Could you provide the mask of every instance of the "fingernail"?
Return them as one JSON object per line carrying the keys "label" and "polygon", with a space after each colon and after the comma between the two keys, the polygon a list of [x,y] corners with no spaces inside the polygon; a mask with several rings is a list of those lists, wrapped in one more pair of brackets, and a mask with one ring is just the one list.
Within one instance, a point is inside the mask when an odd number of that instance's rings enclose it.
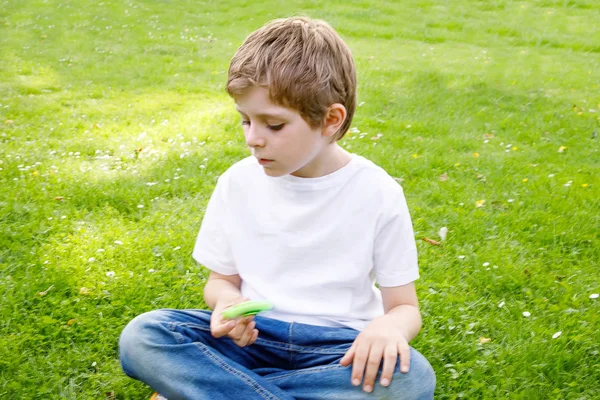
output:
{"label": "fingernail", "polygon": [[408,366],[402,366],[401,371],[401,372],[406,373],[407,373],[409,369]]}
{"label": "fingernail", "polygon": [[364,391],[368,393],[370,393],[372,391],[372,387],[368,385],[364,387]]}
{"label": "fingernail", "polygon": [[352,383],[354,386],[358,386],[360,384],[360,380],[356,378],[352,381]]}
{"label": "fingernail", "polygon": [[381,383],[383,386],[387,386],[391,383],[390,382],[387,378],[383,378],[381,381]]}

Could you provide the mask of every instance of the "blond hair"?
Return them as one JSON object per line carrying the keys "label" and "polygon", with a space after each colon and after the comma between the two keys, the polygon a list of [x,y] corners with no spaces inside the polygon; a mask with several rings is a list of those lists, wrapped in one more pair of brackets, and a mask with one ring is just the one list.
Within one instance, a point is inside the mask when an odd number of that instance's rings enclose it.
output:
{"label": "blond hair", "polygon": [[322,127],[327,110],[332,104],[341,103],[346,109],[347,117],[332,139],[340,140],[350,127],[356,106],[356,75],[354,63],[350,50],[333,28],[324,21],[311,19],[306,17],[293,17],[284,19],[273,20],[249,35],[233,56],[229,66],[226,90],[234,98],[257,86],[266,87],[269,93],[270,100],[277,104],[297,110],[306,122],[313,128]]}

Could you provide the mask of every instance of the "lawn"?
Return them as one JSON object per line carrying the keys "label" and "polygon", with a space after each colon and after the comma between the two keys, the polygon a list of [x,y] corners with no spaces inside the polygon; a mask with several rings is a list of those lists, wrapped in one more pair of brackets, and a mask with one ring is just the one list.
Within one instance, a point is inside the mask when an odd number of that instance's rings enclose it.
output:
{"label": "lawn", "polygon": [[[2,0],[0,14],[0,398],[146,399],[152,390],[121,373],[117,349],[118,336],[127,322],[142,312],[162,307],[203,308],[202,292],[208,271],[191,260],[192,245],[216,179],[228,166],[247,155],[237,114],[224,89],[228,61],[245,36],[272,18],[302,14],[325,19],[337,29],[353,51],[359,72],[359,105],[351,133],[341,143],[345,148],[376,161],[403,184],[412,215],[420,255],[421,277],[417,284],[425,326],[413,345],[429,358],[438,376],[436,398],[600,399],[600,150],[600,6],[597,0],[500,1],[483,0],[375,2],[363,1],[164,1]],[[441,227],[448,227],[447,239],[438,246],[422,239],[436,240]]]}

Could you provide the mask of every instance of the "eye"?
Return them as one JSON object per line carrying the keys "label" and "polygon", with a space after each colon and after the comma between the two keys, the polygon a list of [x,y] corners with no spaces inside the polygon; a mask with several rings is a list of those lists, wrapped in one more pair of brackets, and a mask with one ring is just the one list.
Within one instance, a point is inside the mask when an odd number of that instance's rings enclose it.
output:
{"label": "eye", "polygon": [[268,128],[273,131],[278,131],[282,129],[285,125],[286,124],[281,124],[277,125],[267,125]]}
{"label": "eye", "polygon": [[245,126],[249,126],[250,125],[250,121],[248,120],[243,120],[242,119],[241,124]]}

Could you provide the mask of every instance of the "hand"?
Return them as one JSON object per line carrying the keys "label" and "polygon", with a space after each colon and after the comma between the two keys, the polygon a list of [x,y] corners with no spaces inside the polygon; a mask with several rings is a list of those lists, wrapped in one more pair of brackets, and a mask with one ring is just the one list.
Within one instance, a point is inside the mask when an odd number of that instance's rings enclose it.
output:
{"label": "hand", "polygon": [[227,320],[222,318],[222,311],[230,306],[250,300],[240,296],[231,300],[216,304],[211,317],[211,333],[213,337],[218,338],[226,336],[232,339],[238,346],[243,347],[248,346],[254,343],[258,337],[258,331],[255,327],[254,316],[244,317],[233,320]]}
{"label": "hand", "polygon": [[384,315],[373,320],[364,331],[359,334],[340,362],[344,367],[353,363],[352,376],[352,384],[357,387],[364,380],[363,391],[370,393],[374,388],[374,384],[383,358],[383,365],[380,382],[382,386],[388,386],[391,382],[399,354],[400,356],[400,367],[402,373],[407,373],[410,365],[410,348],[405,335],[392,316]]}

